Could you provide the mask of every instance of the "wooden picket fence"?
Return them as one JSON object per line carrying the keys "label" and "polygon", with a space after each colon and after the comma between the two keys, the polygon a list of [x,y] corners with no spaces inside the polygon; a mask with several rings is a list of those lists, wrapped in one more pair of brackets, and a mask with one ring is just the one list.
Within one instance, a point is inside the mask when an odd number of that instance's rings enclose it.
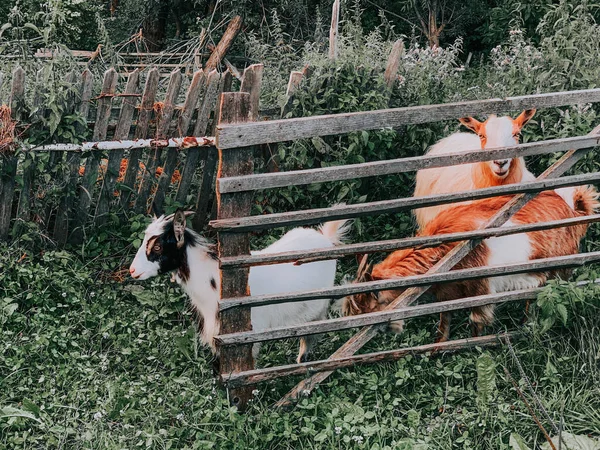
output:
{"label": "wooden picket fence", "polygon": [[[214,180],[218,158],[213,136],[219,104],[217,100],[220,93],[230,91],[232,79],[230,73],[198,70],[192,76],[186,92],[181,92],[183,74],[178,69],[171,72],[163,99],[158,99],[159,72],[155,67],[147,71],[135,70],[129,74],[123,87],[117,90],[118,74],[112,67],[104,73],[100,92],[94,92],[94,77],[88,69],[78,75],[72,71],[68,81],[77,86],[79,95],[70,96],[67,112],[77,111],[89,125],[92,136],[91,141],[81,145],[59,144],[26,147],[22,144],[14,151],[0,151],[0,238],[4,238],[27,221],[36,220],[48,236],[60,244],[81,242],[86,229],[106,223],[109,213],[147,213],[152,201],[160,209],[168,198],[197,211],[194,221],[195,228],[201,229],[216,210],[214,203]],[[9,105],[18,130],[23,130],[26,137],[29,112],[25,106],[26,73],[17,66],[13,71],[9,96],[0,102]],[[252,65],[245,70],[241,89],[252,97],[257,111],[263,65]],[[61,196],[57,204],[39,206],[38,198],[44,195],[44,188],[51,183]],[[42,168],[32,158],[43,153],[50,154]],[[33,107],[42,103],[39,89],[33,95]],[[0,80],[10,78],[0,73]],[[142,75],[146,81],[141,88]]]}
{"label": "wooden picket fence", "polygon": [[[497,99],[257,122],[249,120],[250,96],[244,93],[223,93],[222,98],[222,114],[215,138],[220,158],[220,171],[217,178],[218,216],[210,224],[218,233],[222,274],[221,335],[216,338],[220,356],[220,379],[227,386],[232,403],[243,408],[251,396],[252,385],[285,376],[302,376],[300,383],[278,402],[276,406],[284,406],[312,390],[336,369],[384,361],[394,361],[407,355],[429,352],[435,349],[443,351],[499,343],[499,336],[491,335],[436,344],[356,355],[358,351],[392,321],[484,305],[535,299],[541,289],[532,289],[415,306],[410,306],[435,283],[570,267],[600,261],[600,252],[537,260],[525,263],[449,271],[485,238],[600,221],[600,215],[518,226],[502,227],[514,214],[539,192],[555,188],[600,182],[600,172],[580,175],[562,176],[594,147],[600,144],[600,125],[586,136],[536,142],[479,152],[460,152],[444,155],[415,157],[288,172],[254,174],[250,156],[255,146],[298,139],[454,119],[465,116],[557,107],[585,103],[600,102],[600,89],[593,89]],[[546,154],[554,152],[567,152],[534,181],[473,191],[416,198],[406,198],[256,216],[250,216],[253,191],[400,173],[423,169],[499,159]],[[249,233],[279,227],[315,224],[331,220],[355,218],[368,215],[394,213],[411,209],[514,193],[514,197],[478,230],[457,234],[349,244],[333,248],[265,255],[249,255]],[[305,263],[365,253],[386,252],[417,246],[433,246],[449,241],[460,242],[426,274],[403,279],[367,282],[310,291],[254,296],[248,293],[247,280],[250,266],[290,262]],[[401,288],[408,288],[383,311],[260,331],[251,331],[250,309],[257,306],[324,298],[338,298],[357,293]],[[254,343],[332,332],[352,328],[361,329],[327,359],[259,369],[255,368],[251,350]]]}

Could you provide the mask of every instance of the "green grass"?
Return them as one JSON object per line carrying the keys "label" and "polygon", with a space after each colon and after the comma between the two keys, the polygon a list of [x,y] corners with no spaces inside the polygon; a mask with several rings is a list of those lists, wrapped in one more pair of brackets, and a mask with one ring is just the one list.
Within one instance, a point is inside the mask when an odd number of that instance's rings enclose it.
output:
{"label": "green grass", "polygon": [[[518,433],[531,448],[538,448],[544,439],[503,371],[505,366],[526,390],[507,348],[477,349],[453,355],[410,357],[397,362],[339,371],[290,411],[277,411],[271,406],[299,379],[285,379],[258,386],[258,394],[245,415],[229,409],[225,391],[216,385],[212,373],[212,354],[197,344],[194,327],[184,296],[167,276],[143,283],[113,281],[112,272],[129,263],[133,247],[119,253],[105,243],[102,251],[80,254],[70,252],[27,250],[25,244],[0,247],[0,448],[128,449],[132,448],[317,449],[326,448],[463,449],[508,449],[510,433]],[[557,423],[562,412],[568,432],[600,435],[600,330],[597,288],[578,292],[580,301],[570,310],[566,326],[555,326],[542,336],[539,326],[529,325],[527,338],[515,343],[518,355],[541,400]],[[382,335],[368,344],[366,351],[432,342],[436,317],[410,321],[404,336]],[[262,366],[293,362],[297,351],[296,341],[266,344],[258,362]],[[520,307],[502,307],[494,332],[509,328],[521,317]],[[351,332],[323,337],[314,358],[322,358],[338,347]],[[456,313],[452,337],[467,336],[466,314]]]}

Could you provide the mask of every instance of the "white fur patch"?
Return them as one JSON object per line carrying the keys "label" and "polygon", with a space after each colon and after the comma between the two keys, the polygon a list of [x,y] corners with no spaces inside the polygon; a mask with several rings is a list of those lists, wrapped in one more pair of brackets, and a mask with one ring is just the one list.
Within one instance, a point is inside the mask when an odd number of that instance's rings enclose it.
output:
{"label": "white fur patch", "polygon": [[[488,261],[488,265],[493,266],[528,262],[531,254],[531,243],[526,233],[491,238],[484,240],[490,252]],[[511,275],[489,278],[490,292],[495,293],[521,289],[531,288],[539,286],[539,278],[535,276],[527,274],[517,274]],[[503,226],[507,227],[516,225],[511,221],[507,221]]]}
{"label": "white fur patch", "polygon": [[487,139],[486,148],[502,147],[518,145],[518,141],[513,136],[513,120],[505,116],[502,117],[490,116],[486,122],[485,131]]}
{"label": "white fur patch", "polygon": [[574,210],[575,207],[574,202],[574,197],[577,187],[562,187],[564,188],[559,188],[555,189],[556,194],[558,194],[567,204],[570,208]]}

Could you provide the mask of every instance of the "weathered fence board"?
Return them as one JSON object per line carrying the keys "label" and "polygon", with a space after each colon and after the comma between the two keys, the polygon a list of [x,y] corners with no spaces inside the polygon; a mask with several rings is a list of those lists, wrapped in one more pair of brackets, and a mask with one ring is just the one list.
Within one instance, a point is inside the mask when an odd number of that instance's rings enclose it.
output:
{"label": "weathered fence board", "polygon": [[[219,163],[218,178],[245,174],[253,173],[252,148],[243,147],[219,154]],[[221,97],[220,118],[219,123],[235,123],[247,121],[250,117],[250,95],[246,93],[223,93]],[[254,364],[251,347],[242,345],[234,348],[219,349],[220,355],[220,373],[231,373],[252,369]],[[222,270],[221,297],[241,296],[248,295],[248,275],[249,271],[246,267]],[[246,193],[218,195],[218,218],[224,218],[250,213],[252,197]],[[221,333],[250,330],[252,326],[249,307],[221,313]],[[248,234],[237,233],[228,235],[219,235],[219,256],[224,257],[250,253]],[[231,403],[241,409],[245,408],[247,402],[251,397],[250,389],[246,388],[229,390]]]}
{"label": "weathered fence board", "polygon": [[[204,90],[204,95],[197,109],[198,113],[196,122],[193,132],[194,136],[201,136],[206,134],[208,121],[210,116],[210,112],[214,109],[214,104],[216,101],[220,77],[217,71],[214,70],[207,74],[205,72],[199,81],[198,88]],[[187,153],[186,160],[182,170],[182,178],[176,196],[176,201],[181,204],[185,204],[188,193],[192,183],[194,174],[200,160],[200,154],[211,150],[202,150],[198,148],[191,148]],[[215,168],[213,166],[213,173]]]}
{"label": "weathered fence board", "polygon": [[[96,224],[100,225],[106,222],[106,217],[110,208],[110,204],[114,197],[114,192],[121,167],[124,150],[118,149],[110,152],[105,173],[103,179],[103,183],[96,211]],[[119,118],[114,135],[114,140],[124,140],[128,138],[132,122],[135,107],[138,101],[136,96],[139,88],[139,70],[130,73],[125,90]]]}
{"label": "weathered fence board", "polygon": [[558,179],[544,179],[516,184],[460,192],[419,197],[414,197],[372,202],[354,205],[332,207],[256,216],[251,216],[232,219],[217,220],[210,223],[213,228],[224,231],[252,231],[287,226],[294,226],[319,223],[325,221],[353,218],[376,214],[393,213],[405,210],[458,202],[474,200],[513,194],[544,191],[560,187],[576,186],[600,181],[600,173],[594,173],[569,176]]}
{"label": "weathered fence board", "polygon": [[[154,68],[148,72],[140,106],[136,129],[135,130],[134,139],[142,139],[147,137],[149,133],[149,126],[153,111],[153,107],[160,77],[158,69]],[[128,166],[125,175],[123,183],[123,189],[121,193],[121,204],[123,208],[128,209],[131,196],[135,189],[140,160],[143,154],[143,149],[136,149],[129,152]]]}
{"label": "weathered fence board", "polygon": [[[5,149],[5,153],[0,154],[0,160],[2,163],[0,175],[0,238],[4,237],[9,233],[13,200],[18,159],[14,149],[9,146]],[[24,94],[25,72],[19,65],[13,70],[10,97],[8,101],[11,111],[12,119],[18,122],[25,116],[24,105]]]}
{"label": "weathered fence board", "polygon": [[470,348],[502,344],[502,340],[507,336],[514,338],[520,336],[516,333],[498,335],[492,335],[453,340],[443,342],[376,352],[352,356],[338,357],[330,359],[314,361],[297,364],[293,364],[241,372],[221,376],[222,382],[232,388],[240,386],[251,385],[287,376],[299,375],[310,376],[317,373],[369,364],[396,361],[404,357],[437,352],[444,353]]}
{"label": "weathered fence board", "polygon": [[[65,175],[67,179],[64,196],[62,198],[57,212],[53,234],[55,239],[59,244],[63,245],[67,242],[69,233],[70,225],[69,220],[75,199],[77,182],[79,177],[80,155],[76,153],[68,155],[67,164],[67,171]],[[93,80],[93,75],[89,70],[85,70],[81,76],[81,82],[80,95],[75,101],[74,108],[77,108],[79,113],[85,121],[89,113],[89,102],[92,96]],[[76,129],[78,133],[83,133],[83,125],[77,124]]]}
{"label": "weathered fence board", "polygon": [[522,144],[517,146],[494,148],[486,148],[485,152],[459,151],[441,155],[429,155],[370,162],[366,163],[336,166],[287,172],[255,174],[247,177],[235,177],[221,181],[219,188],[224,193],[292,186],[352,179],[410,172],[423,169],[460,165],[470,163],[539,155],[556,152],[562,152],[574,149],[587,148],[600,145],[600,136],[579,136]]}
{"label": "weathered fence board", "polygon": [[588,224],[600,222],[600,214],[584,216],[546,222],[541,222],[503,227],[496,227],[464,232],[429,236],[420,236],[400,239],[341,245],[331,248],[325,248],[306,251],[300,251],[221,258],[220,263],[221,268],[253,266],[285,263],[292,262],[298,265],[318,261],[334,259],[350,255],[383,252],[389,252],[409,248],[423,248],[439,246],[444,243],[473,239],[481,239],[491,237],[498,237],[528,232],[559,228],[582,224]]}
{"label": "weathered fence board", "polygon": [[[100,162],[102,156],[100,152],[92,152],[90,156],[86,160],[84,173],[82,177],[80,188],[79,200],[75,222],[75,228],[71,236],[72,243],[80,243],[83,238],[83,229],[88,219],[89,211],[92,201],[95,186],[97,182]],[[113,67],[105,72],[101,93],[98,100],[97,116],[93,134],[93,141],[105,140],[107,133],[107,128],[112,100],[115,93],[118,75]]]}
{"label": "weathered fence board", "polygon": [[600,101],[600,89],[585,90],[540,94],[494,99],[411,107],[352,113],[327,115],[244,124],[226,125],[220,126],[217,135],[217,147],[221,149],[234,148],[244,145],[257,145],[320,136],[341,134],[357,131],[378,129],[413,124],[419,124],[443,120],[449,120],[471,115],[498,113],[504,113],[517,110],[536,108],[545,108]]}
{"label": "weathered fence board", "polygon": [[[167,135],[172,116],[174,112],[177,98],[182,80],[182,76],[180,71],[175,69],[171,74],[164,102],[163,102],[157,117],[157,122],[156,139],[164,139]],[[140,213],[147,212],[147,203],[153,186],[155,182],[155,173],[160,164],[163,148],[156,148],[153,153],[146,167],[135,205],[135,212]],[[157,198],[158,202],[157,206],[162,206],[162,198]]]}

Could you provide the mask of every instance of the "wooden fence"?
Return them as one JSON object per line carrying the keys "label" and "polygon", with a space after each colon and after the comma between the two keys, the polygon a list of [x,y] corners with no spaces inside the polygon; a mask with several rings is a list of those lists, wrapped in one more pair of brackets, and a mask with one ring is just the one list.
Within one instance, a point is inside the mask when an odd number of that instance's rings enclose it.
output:
{"label": "wooden fence", "polygon": [[[153,201],[160,209],[168,198],[196,211],[194,228],[201,229],[216,210],[214,199],[214,180],[218,158],[213,139],[216,122],[219,93],[230,91],[232,79],[230,73],[198,70],[191,77],[186,93],[181,89],[183,74],[177,69],[170,73],[164,97],[159,98],[159,72],[155,67],[147,71],[135,70],[129,74],[123,87],[118,87],[118,73],[112,68],[105,72],[99,92],[95,92],[93,75],[89,70],[69,74],[69,82],[76,85],[78,94],[68,97],[67,112],[78,112],[91,130],[91,141],[83,144],[23,145],[31,131],[27,122],[34,118],[25,104],[27,83],[25,71],[17,66],[12,73],[12,82],[8,97],[0,100],[0,104],[9,105],[19,134],[15,145],[4,145],[0,155],[0,238],[5,238],[11,230],[17,230],[25,222],[33,220],[39,223],[45,235],[60,243],[81,242],[87,227],[106,223],[109,214],[118,212],[126,216],[132,213],[146,213]],[[241,87],[253,100],[257,111],[263,65],[252,65],[245,70]],[[39,88],[33,95],[33,108],[40,105],[42,99]],[[10,75],[0,73],[0,80],[10,81]],[[47,199],[49,192],[55,192],[54,202]],[[78,124],[78,132],[83,132],[86,126]],[[48,114],[42,110],[35,114]]]}
{"label": "wooden fence", "polygon": [[[253,122],[249,116],[250,96],[242,93],[224,93],[222,97],[223,111],[216,136],[220,159],[220,170],[217,181],[218,218],[210,224],[219,234],[222,275],[221,335],[216,338],[221,360],[220,378],[228,388],[232,403],[243,408],[250,397],[253,384],[285,376],[302,375],[304,379],[276,404],[283,407],[313,389],[336,369],[375,362],[396,360],[407,355],[439,350],[453,350],[497,343],[498,336],[485,336],[430,345],[354,355],[392,321],[484,305],[535,299],[541,289],[531,289],[415,306],[410,306],[435,283],[570,267],[600,261],[600,252],[537,260],[500,267],[483,267],[449,271],[485,238],[600,221],[598,214],[571,219],[506,227],[500,227],[539,192],[550,189],[599,182],[600,173],[562,176],[594,147],[600,144],[600,125],[587,136],[551,140],[489,150],[417,157],[289,172],[254,174],[249,156],[254,146],[297,139],[453,119],[471,115],[500,113],[531,108],[547,108],[600,101],[600,89],[496,99],[260,122]],[[401,173],[420,169],[523,156],[546,154],[554,152],[567,152],[534,181],[473,191],[416,198],[407,198],[257,216],[249,215],[253,192],[257,190]],[[420,237],[344,245],[333,248],[265,255],[249,255],[248,232],[279,227],[314,224],[332,220],[395,212],[415,208],[490,197],[514,193],[512,199],[477,230],[449,235]],[[270,295],[253,296],[248,293],[247,282],[249,267],[286,262],[306,263],[362,253],[385,252],[417,246],[432,246],[451,241],[460,242],[426,274],[399,279],[358,283],[318,290]],[[383,311],[260,331],[251,331],[250,307],[311,299],[343,297],[350,294],[379,291],[399,287],[408,288]],[[251,352],[252,343],[317,334],[359,327],[358,332],[327,359],[260,369],[255,368]]]}

